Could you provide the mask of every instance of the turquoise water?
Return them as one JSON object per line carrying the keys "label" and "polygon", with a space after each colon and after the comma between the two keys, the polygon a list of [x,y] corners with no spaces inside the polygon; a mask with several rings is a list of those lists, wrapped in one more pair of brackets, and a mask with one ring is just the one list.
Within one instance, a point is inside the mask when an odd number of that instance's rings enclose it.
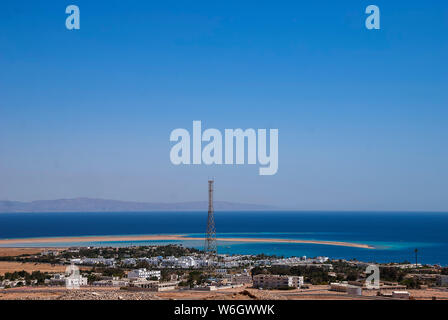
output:
{"label": "turquoise water", "polygon": [[[426,263],[448,265],[448,213],[410,213],[332,212],[219,212],[215,213],[218,238],[270,238],[339,241],[368,244],[375,246],[375,250],[314,244],[268,243],[249,243],[227,242],[218,243],[219,253],[242,254],[273,254],[287,256],[328,256],[332,258],[341,258],[377,262],[388,262],[415,261],[414,249],[419,248],[419,262]],[[153,212],[151,213],[40,213],[0,214],[0,238],[54,237],[65,236],[115,235],[170,234],[187,234],[193,237],[204,237],[207,212]],[[186,240],[176,241],[91,242],[38,244],[40,245],[59,246],[90,245],[115,246],[162,244],[174,243],[199,248],[203,248],[203,241]],[[24,243],[20,246],[33,245]]]}

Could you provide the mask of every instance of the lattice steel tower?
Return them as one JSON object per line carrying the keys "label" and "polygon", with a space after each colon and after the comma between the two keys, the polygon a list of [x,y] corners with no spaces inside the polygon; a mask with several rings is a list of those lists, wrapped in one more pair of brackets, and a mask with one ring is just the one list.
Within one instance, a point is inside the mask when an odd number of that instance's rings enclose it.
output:
{"label": "lattice steel tower", "polygon": [[213,188],[214,180],[208,180],[209,197],[208,214],[207,223],[207,227],[205,243],[205,250],[204,250],[206,254],[210,260],[216,260],[217,251],[216,232],[214,216],[213,199]]}

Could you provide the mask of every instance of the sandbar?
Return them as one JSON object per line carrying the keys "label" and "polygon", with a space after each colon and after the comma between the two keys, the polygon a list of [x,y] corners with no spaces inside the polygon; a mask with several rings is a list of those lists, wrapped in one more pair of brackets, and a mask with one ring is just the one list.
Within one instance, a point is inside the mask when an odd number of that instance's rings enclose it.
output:
{"label": "sandbar", "polygon": [[[35,245],[39,244],[64,243],[64,247],[69,243],[98,242],[121,241],[149,241],[170,240],[174,241],[197,240],[206,240],[201,237],[190,237],[186,235],[130,235],[128,236],[97,236],[63,237],[37,238],[4,239],[0,239],[0,245],[4,247],[10,245],[31,244]],[[375,247],[367,244],[336,241],[307,240],[293,239],[259,238],[217,238],[217,242],[231,242],[254,243],[286,243],[309,244],[327,245],[349,247],[368,249],[375,249]]]}

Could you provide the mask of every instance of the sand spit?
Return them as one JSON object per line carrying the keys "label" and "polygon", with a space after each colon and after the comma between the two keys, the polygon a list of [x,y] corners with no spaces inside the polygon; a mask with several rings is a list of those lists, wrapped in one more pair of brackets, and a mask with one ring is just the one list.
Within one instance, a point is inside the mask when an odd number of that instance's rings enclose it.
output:
{"label": "sand spit", "polygon": [[[51,244],[64,243],[66,247],[67,243],[80,243],[118,241],[146,241],[169,240],[175,241],[196,240],[204,240],[204,238],[198,237],[189,237],[186,235],[139,235],[135,236],[95,236],[73,237],[62,237],[40,238],[5,239],[0,240],[0,245],[5,247],[9,245],[17,246],[20,245],[33,244],[33,246],[40,244]],[[375,249],[375,247],[367,244],[333,241],[306,240],[292,239],[259,238],[217,238],[217,241],[222,242],[260,243],[286,243],[309,244],[327,245],[349,247],[368,249]]]}

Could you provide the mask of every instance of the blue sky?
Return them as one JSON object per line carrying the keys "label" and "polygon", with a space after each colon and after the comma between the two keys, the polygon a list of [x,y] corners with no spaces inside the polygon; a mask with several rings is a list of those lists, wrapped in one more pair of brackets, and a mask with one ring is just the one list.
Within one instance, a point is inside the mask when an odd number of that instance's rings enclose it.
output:
{"label": "blue sky", "polygon": [[[448,62],[448,4],[444,1],[86,1],[6,1],[0,4],[0,199],[21,201],[78,197],[94,197],[127,200],[168,202],[206,199],[206,179],[216,178],[216,200],[269,204],[304,210],[425,210],[448,211]],[[204,128],[279,128],[279,172],[274,176],[258,176],[258,165],[232,166],[173,166],[169,159],[171,130],[178,128],[191,130],[192,120],[202,120]],[[81,12],[81,30],[69,31],[65,28],[65,6],[77,4]],[[379,6],[381,13],[381,30],[367,30],[364,25],[366,7],[371,4]]]}

